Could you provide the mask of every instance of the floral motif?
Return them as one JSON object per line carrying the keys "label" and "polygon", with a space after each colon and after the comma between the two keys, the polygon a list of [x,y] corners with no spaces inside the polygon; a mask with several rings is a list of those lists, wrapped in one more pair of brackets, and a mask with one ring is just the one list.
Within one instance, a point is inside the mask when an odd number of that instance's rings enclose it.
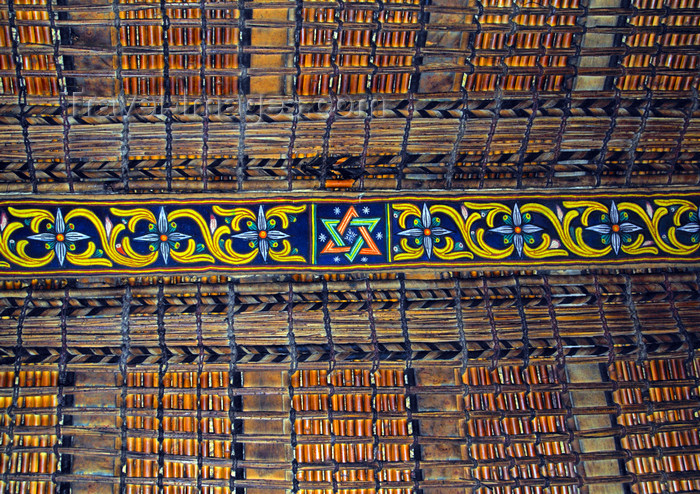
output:
{"label": "floral motif", "polygon": [[424,203],[420,220],[417,217],[414,221],[414,228],[398,232],[398,235],[408,237],[414,238],[418,244],[423,246],[429,260],[431,257],[434,243],[439,242],[439,238],[453,232],[439,226],[440,222],[439,218],[433,218],[426,203]]}
{"label": "floral motif", "polygon": [[353,229],[349,228],[346,232],[344,239],[348,242],[352,244],[354,242],[358,235]]}
{"label": "floral motif", "polygon": [[66,225],[60,208],[58,208],[55,219],[55,224],[48,223],[48,232],[27,236],[28,239],[44,241],[47,250],[54,250],[54,251],[62,267],[68,250],[75,251],[75,246],[74,242],[81,240],[91,238],[87,235],[73,231],[74,227],[72,223]]}
{"label": "floral motif", "polygon": [[691,238],[692,242],[697,243],[700,241],[700,235],[697,233],[700,232],[700,219],[697,211],[691,211],[689,215],[690,219],[690,222],[676,229],[682,231],[686,233],[691,234]]}
{"label": "floral motif", "polygon": [[170,254],[171,248],[178,249],[180,246],[179,241],[191,238],[191,236],[176,231],[177,225],[175,222],[168,223],[167,217],[163,207],[161,206],[157,224],[149,223],[149,230],[151,233],[135,238],[136,241],[142,241],[151,242],[149,247],[151,251],[159,250],[163,258],[164,263],[167,264]]}
{"label": "floral motif", "polygon": [[[220,270],[316,270],[428,268],[440,265],[447,269],[465,269],[471,266],[526,265],[545,261],[550,266],[590,265],[597,262],[622,263],[650,261],[696,263],[700,260],[700,214],[695,193],[678,197],[656,193],[650,197],[640,194],[615,197],[582,194],[560,196],[524,195],[514,201],[497,194],[417,198],[413,196],[387,197],[364,197],[358,209],[344,199],[300,200],[284,205],[284,198],[269,198],[253,204],[244,199],[174,200],[161,204],[113,199],[94,202],[78,199],[52,200],[49,208],[39,199],[15,198],[0,200],[0,277],[63,273],[68,265],[77,274],[169,272]],[[365,216],[362,207],[369,207],[372,217]]]}
{"label": "floral motif", "polygon": [[261,205],[258,212],[257,222],[252,221],[248,221],[247,225],[250,231],[233,235],[231,237],[249,240],[253,248],[257,247],[264,261],[267,261],[268,254],[270,246],[270,241],[274,241],[290,237],[289,235],[277,230],[272,229],[276,224],[275,220],[266,220],[266,218],[263,206]]}
{"label": "floral motif", "polygon": [[504,219],[505,225],[490,229],[490,232],[498,233],[504,236],[504,242],[507,243],[513,242],[518,253],[518,255],[522,257],[524,242],[534,243],[534,238],[533,234],[543,230],[542,228],[530,223],[533,217],[528,213],[521,215],[517,202],[514,206],[512,215],[504,215]]}
{"label": "floral motif", "polygon": [[642,230],[642,228],[630,222],[624,221],[628,219],[628,214],[625,212],[620,213],[614,201],[612,201],[609,212],[609,216],[605,214],[602,215],[602,220],[606,223],[585,228],[600,234],[603,244],[611,244],[613,249],[617,255],[623,242],[626,243],[631,242],[632,238],[631,233],[637,231]]}

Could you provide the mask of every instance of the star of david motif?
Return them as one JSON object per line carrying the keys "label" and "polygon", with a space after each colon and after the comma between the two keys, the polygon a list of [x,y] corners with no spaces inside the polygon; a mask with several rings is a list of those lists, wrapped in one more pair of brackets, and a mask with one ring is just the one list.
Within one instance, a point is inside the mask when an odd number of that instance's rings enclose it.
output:
{"label": "star of david motif", "polygon": [[[372,238],[371,234],[377,225],[381,220],[381,218],[361,218],[354,207],[350,206],[342,219],[320,219],[331,237],[320,253],[323,254],[344,254],[347,259],[352,263],[359,254],[366,255],[383,255]],[[359,232],[358,236],[353,229],[353,228]]]}

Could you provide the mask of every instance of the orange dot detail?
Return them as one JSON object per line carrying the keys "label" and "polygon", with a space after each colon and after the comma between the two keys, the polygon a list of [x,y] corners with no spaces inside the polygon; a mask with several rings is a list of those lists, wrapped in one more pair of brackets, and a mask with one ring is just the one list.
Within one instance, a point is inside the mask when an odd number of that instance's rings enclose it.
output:
{"label": "orange dot detail", "polygon": [[267,231],[261,230],[258,233],[259,237],[263,239],[267,238],[268,234]]}
{"label": "orange dot detail", "polygon": [[65,240],[65,236],[62,234],[57,234],[56,236],[56,240],[59,242],[63,242]]}
{"label": "orange dot detail", "polygon": [[432,233],[430,229],[426,228],[425,230],[424,228],[423,234],[424,232],[424,236],[431,236],[431,232]]}
{"label": "orange dot detail", "polygon": [[516,234],[520,234],[522,232],[522,228],[518,226],[515,226],[514,229],[514,231]]}
{"label": "orange dot detail", "polygon": [[612,231],[615,232],[619,232],[620,228],[619,225],[615,224],[613,225],[612,226]]}
{"label": "orange dot detail", "polygon": [[160,241],[162,242],[166,242],[168,240],[168,236],[164,234],[160,235]]}

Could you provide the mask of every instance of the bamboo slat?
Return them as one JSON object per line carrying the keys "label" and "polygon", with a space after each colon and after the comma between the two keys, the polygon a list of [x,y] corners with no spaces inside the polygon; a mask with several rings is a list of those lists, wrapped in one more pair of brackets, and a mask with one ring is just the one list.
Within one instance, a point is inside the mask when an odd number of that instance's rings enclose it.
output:
{"label": "bamboo slat", "polygon": [[[0,405],[6,410],[2,425],[3,480],[13,492],[46,491],[54,485],[105,492],[234,492],[415,492],[442,492],[444,488],[472,491],[555,488],[560,492],[628,488],[633,492],[687,492],[698,488],[700,447],[697,427],[699,358],[695,355],[699,276],[694,272],[615,272],[577,273],[507,273],[385,277],[381,279],[227,279],[223,277],[42,282],[6,282],[1,296],[4,357],[0,357]],[[272,353],[273,359],[247,359],[253,347]],[[45,347],[51,332],[60,334],[61,348]],[[58,415],[64,417],[57,440]]]}
{"label": "bamboo slat", "polygon": [[[1,113],[5,147],[0,155],[0,182],[7,192],[45,191],[90,192],[118,191],[299,190],[314,188],[523,188],[545,183],[552,187],[586,186],[685,185],[696,182],[698,89],[698,6],[693,2],[635,2],[632,6],[557,0],[549,3],[479,2],[243,2],[167,2],[98,0],[60,5],[11,1],[0,6],[0,99],[8,104]],[[658,107],[676,105],[673,117],[660,117]]]}

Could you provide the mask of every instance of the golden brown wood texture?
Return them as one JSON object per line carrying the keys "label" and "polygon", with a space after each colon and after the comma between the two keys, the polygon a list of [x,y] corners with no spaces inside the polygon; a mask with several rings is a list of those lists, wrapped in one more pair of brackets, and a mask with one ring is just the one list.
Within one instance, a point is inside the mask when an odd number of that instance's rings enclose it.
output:
{"label": "golden brown wood texture", "polygon": [[[193,492],[225,493],[238,488],[254,493],[408,492],[535,492],[548,487],[557,492],[617,492],[626,485],[634,493],[692,491],[700,480],[697,419],[699,359],[695,356],[698,292],[695,272],[640,272],[452,274],[375,279],[261,279],[189,278],[36,282],[31,292],[23,282],[5,282],[0,336],[3,350],[0,394],[5,408],[3,481],[15,492],[44,492],[69,483],[74,492]],[[63,459],[60,472],[50,465],[59,452]],[[58,430],[62,446],[55,447]]]}

